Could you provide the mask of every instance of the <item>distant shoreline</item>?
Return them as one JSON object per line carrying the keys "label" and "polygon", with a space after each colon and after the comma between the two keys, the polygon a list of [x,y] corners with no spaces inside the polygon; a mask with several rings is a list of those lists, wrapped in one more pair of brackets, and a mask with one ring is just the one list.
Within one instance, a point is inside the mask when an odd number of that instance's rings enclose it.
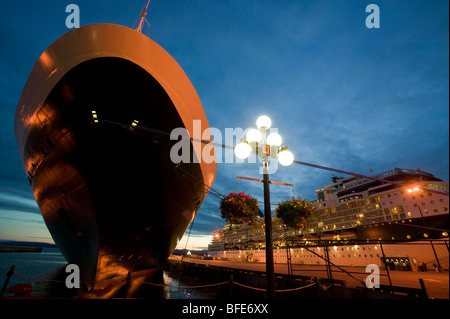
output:
{"label": "distant shoreline", "polygon": [[19,249],[30,248],[40,248],[42,251],[42,248],[58,248],[55,244],[39,242],[34,242],[18,241],[4,240],[0,240],[0,252],[5,252],[4,249],[7,248],[11,248],[11,247]]}
{"label": "distant shoreline", "polygon": [[27,247],[9,246],[0,246],[0,253],[5,253],[24,252],[39,252],[39,254],[42,250],[42,247]]}

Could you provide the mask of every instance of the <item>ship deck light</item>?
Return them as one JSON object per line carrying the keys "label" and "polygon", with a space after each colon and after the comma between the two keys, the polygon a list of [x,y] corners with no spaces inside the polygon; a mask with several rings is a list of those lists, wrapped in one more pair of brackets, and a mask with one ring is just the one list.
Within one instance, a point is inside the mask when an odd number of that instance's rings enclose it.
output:
{"label": "ship deck light", "polygon": [[91,112],[93,121],[95,122],[93,123],[98,123],[98,118],[96,110],[92,110]]}

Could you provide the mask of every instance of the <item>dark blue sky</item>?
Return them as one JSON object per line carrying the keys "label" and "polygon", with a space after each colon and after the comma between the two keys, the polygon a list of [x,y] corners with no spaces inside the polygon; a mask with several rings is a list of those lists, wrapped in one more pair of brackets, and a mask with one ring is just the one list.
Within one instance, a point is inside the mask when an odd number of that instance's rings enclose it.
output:
{"label": "dark blue sky", "polygon": [[[144,32],[169,52],[183,68],[198,92],[211,126],[219,129],[255,126],[256,117],[264,113],[270,116],[274,125],[298,160],[368,175],[370,167],[377,173],[395,168],[419,168],[447,181],[449,177],[449,4],[447,0],[419,1],[343,0],[299,1],[251,0],[221,1],[204,0],[174,1],[152,0],[147,18],[152,27],[144,26]],[[51,240],[32,195],[16,147],[13,129],[14,113],[24,84],[37,58],[51,43],[68,30],[65,25],[67,4],[76,3],[80,8],[81,26],[94,23],[115,23],[135,28],[146,0],[126,1],[2,1],[0,7],[0,238],[43,241]],[[213,188],[223,194],[239,190],[263,200],[262,185],[256,182],[236,181],[236,175],[259,178],[259,166],[255,164],[224,164],[218,164],[218,174]],[[314,191],[330,181],[332,173],[298,165],[280,169],[270,178],[294,184],[294,194],[315,199]],[[197,215],[188,247],[203,246],[214,230],[223,226],[217,198],[209,195]],[[372,2],[380,7],[381,28],[369,30],[365,24],[366,16],[365,7]],[[272,186],[271,193],[273,202],[278,202],[293,194],[290,187]]]}

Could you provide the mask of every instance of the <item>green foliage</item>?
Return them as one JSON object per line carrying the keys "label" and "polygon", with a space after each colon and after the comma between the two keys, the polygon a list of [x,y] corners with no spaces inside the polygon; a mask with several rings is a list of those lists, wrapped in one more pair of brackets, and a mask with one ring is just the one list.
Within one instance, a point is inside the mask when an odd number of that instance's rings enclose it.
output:
{"label": "green foliage", "polygon": [[259,205],[256,199],[255,199],[250,196],[243,193],[231,193],[222,200],[221,199],[220,208],[222,218],[226,219],[229,223],[234,224],[239,224],[247,222],[253,222],[259,210]]}
{"label": "green foliage", "polygon": [[297,199],[292,199],[283,201],[279,203],[275,210],[277,217],[281,218],[286,225],[293,228],[299,228],[303,229],[306,228],[307,223],[312,214],[313,206],[310,204],[308,199],[303,199],[300,197]]}

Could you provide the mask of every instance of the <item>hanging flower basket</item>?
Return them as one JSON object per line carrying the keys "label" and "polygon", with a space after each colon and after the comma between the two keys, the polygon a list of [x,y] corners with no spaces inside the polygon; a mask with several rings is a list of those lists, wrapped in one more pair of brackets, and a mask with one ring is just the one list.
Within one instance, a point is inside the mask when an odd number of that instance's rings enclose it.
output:
{"label": "hanging flower basket", "polygon": [[292,199],[283,201],[279,203],[275,210],[277,217],[282,219],[283,221],[288,227],[305,229],[308,221],[312,214],[312,210],[313,208],[308,199],[303,199],[300,197],[297,199]]}
{"label": "hanging flower basket", "polygon": [[221,214],[222,218],[226,219],[229,223],[234,224],[241,224],[247,222],[253,222],[259,210],[259,205],[256,199],[252,198],[252,197],[241,192],[242,193],[231,193],[227,196],[221,200],[220,207]]}

